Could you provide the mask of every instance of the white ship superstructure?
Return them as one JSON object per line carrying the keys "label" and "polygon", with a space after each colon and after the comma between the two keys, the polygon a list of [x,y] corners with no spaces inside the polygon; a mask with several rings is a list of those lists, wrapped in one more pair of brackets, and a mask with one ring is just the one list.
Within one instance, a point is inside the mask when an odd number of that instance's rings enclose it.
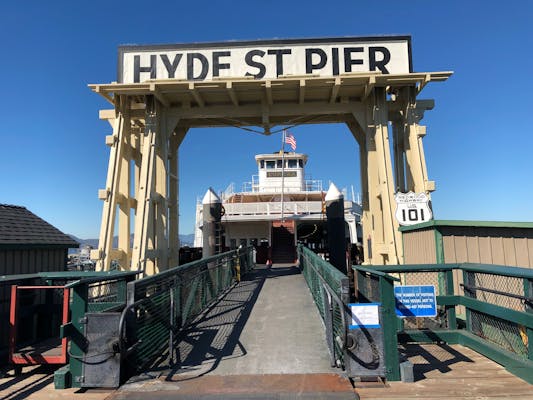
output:
{"label": "white ship superstructure", "polygon": [[[254,245],[258,250],[258,263],[265,259],[271,259],[275,262],[288,262],[294,260],[294,248],[299,241],[318,252],[327,252],[325,201],[326,194],[321,181],[306,179],[305,168],[308,158],[306,154],[290,152],[255,155],[259,174],[253,176],[251,181],[243,184],[242,191],[236,192],[232,183],[221,195],[223,210],[222,224],[224,232],[224,243],[226,248],[234,248],[240,245]],[[357,244],[360,239],[360,224],[361,205],[353,199],[349,201],[344,193],[345,224],[346,230],[346,245]],[[202,204],[198,203],[196,212],[195,247],[202,247]]]}

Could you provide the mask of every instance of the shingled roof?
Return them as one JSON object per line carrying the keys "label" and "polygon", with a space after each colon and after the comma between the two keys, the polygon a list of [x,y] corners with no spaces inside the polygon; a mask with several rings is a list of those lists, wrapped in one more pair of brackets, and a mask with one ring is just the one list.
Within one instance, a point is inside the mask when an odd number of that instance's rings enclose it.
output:
{"label": "shingled roof", "polygon": [[66,235],[50,224],[37,216],[24,207],[4,204],[0,204],[0,246],[13,246],[17,245],[26,246],[39,246],[44,245],[48,246],[75,247],[80,246],[75,240]]}

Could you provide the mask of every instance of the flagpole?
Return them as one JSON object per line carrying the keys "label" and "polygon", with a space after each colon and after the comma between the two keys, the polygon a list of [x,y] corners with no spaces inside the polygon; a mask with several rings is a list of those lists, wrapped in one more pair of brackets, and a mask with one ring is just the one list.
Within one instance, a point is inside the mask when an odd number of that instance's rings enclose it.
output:
{"label": "flagpole", "polygon": [[287,130],[283,129],[282,134],[282,143],[281,147],[282,157],[282,161],[281,182],[281,221],[283,224],[284,220],[284,170],[285,166],[284,159],[284,148],[286,131]]}

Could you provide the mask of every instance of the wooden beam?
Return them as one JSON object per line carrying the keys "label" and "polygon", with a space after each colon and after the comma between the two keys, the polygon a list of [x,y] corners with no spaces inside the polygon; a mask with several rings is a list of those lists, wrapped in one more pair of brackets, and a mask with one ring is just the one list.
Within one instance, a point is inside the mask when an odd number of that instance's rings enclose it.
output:
{"label": "wooden beam", "polygon": [[419,84],[417,88],[417,94],[421,92],[426,85],[431,81],[431,76],[430,74],[426,74],[424,78]]}
{"label": "wooden beam", "polygon": [[[355,110],[362,110],[363,106],[361,102],[344,103],[338,103],[332,104],[328,102],[312,102],[314,103],[296,104],[292,103],[288,104],[283,104],[277,103],[268,107],[269,116],[308,116],[327,115],[350,114]],[[174,115],[180,118],[186,119],[221,118],[234,118],[234,119],[259,117],[263,115],[264,111],[261,104],[253,105],[242,105],[237,108],[233,106],[209,106],[201,109],[195,108],[191,108],[173,107],[168,109],[169,115]]]}
{"label": "wooden beam", "polygon": [[365,100],[371,93],[374,88],[376,81],[376,80],[375,76],[371,76],[368,78],[368,82],[365,86],[364,92],[363,96],[361,100]]}
{"label": "wooden beam", "polygon": [[331,103],[335,103],[340,87],[341,83],[341,79],[338,77],[336,78],[335,79],[333,85],[331,89],[331,94],[329,102]]}
{"label": "wooden beam", "polygon": [[101,91],[101,87],[98,85],[94,87],[94,91],[100,95],[109,102],[114,105],[115,105],[114,98],[107,92]]}
{"label": "wooden beam", "polygon": [[205,107],[205,103],[195,85],[192,81],[188,86],[190,92],[197,103],[200,107]]}
{"label": "wooden beam", "polygon": [[155,83],[151,82],[153,83],[150,83],[150,90],[152,93],[157,99],[159,101],[166,107],[170,107],[170,104],[163,94],[159,92],[157,88]]}
{"label": "wooden beam", "polygon": [[267,101],[268,104],[271,105],[273,104],[272,89],[271,85],[271,81],[266,81],[265,84],[266,95]]}
{"label": "wooden beam", "polygon": [[303,104],[305,100],[305,89],[306,83],[305,79],[300,79],[299,82],[299,104]]}
{"label": "wooden beam", "polygon": [[116,117],[116,113],[115,109],[102,109],[104,110],[99,110],[99,119],[102,120],[114,120]]}
{"label": "wooden beam", "polygon": [[232,102],[235,106],[239,106],[239,102],[231,81],[230,81],[226,83],[226,89],[229,96]]}

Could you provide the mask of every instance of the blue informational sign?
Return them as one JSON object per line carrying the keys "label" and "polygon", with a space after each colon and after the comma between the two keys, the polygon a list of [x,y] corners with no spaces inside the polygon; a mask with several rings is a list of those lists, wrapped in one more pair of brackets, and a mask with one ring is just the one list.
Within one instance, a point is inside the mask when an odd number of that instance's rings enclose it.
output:
{"label": "blue informational sign", "polygon": [[396,306],[396,315],[400,317],[435,317],[437,314],[435,286],[431,285],[407,285],[403,286],[395,286],[394,290]]}

